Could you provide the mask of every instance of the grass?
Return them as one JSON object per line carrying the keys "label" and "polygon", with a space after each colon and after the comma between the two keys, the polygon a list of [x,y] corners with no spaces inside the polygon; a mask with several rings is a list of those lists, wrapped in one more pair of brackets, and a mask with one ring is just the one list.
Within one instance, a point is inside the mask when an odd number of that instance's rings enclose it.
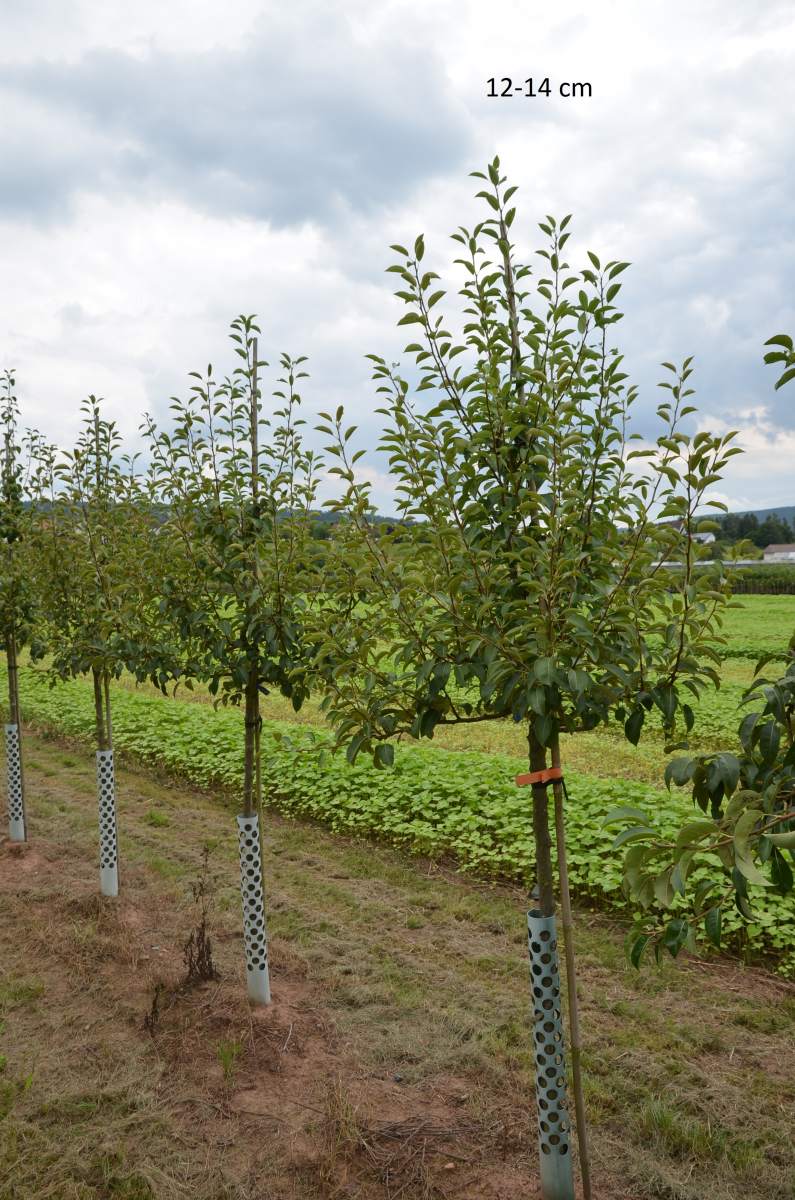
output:
{"label": "grass", "polygon": [[[1,1051],[9,1061],[0,1079],[8,1112],[0,1125],[1,1200],[106,1200],[107,1196],[241,1200],[264,1194],[278,1200],[387,1199],[420,1196],[522,1200],[535,1195],[533,1072],[527,1028],[527,966],[521,889],[471,881],[383,846],[329,834],[323,828],[269,816],[267,833],[268,894],[275,1005],[256,1021],[244,1000],[235,828],[231,814],[216,798],[135,770],[119,768],[122,899],[110,904],[96,896],[94,797],[78,767],[91,756],[75,751],[76,769],[47,772],[64,754],[59,742],[35,737],[30,775],[32,858],[0,852],[0,960],[4,964]],[[598,1200],[786,1200],[795,1186],[793,1033],[795,993],[786,983],[730,963],[675,963],[637,973],[625,966],[621,931],[602,914],[579,909],[577,929],[589,1102]],[[190,892],[208,840],[214,903],[211,931],[221,982],[183,993],[181,947],[196,918]],[[153,810],[171,821],[168,874],[162,873],[155,853],[163,834],[147,820]],[[164,985],[159,1025],[153,1034],[142,1028],[158,980]]]}
{"label": "grass", "polygon": [[8,1010],[23,1005],[34,1003],[42,994],[44,990],[44,985],[38,981],[11,978],[0,982],[0,1013],[4,1013]]}
{"label": "grass", "polygon": [[147,824],[155,828],[165,828],[169,827],[171,823],[169,817],[162,812],[156,809],[150,809],[144,818]]}

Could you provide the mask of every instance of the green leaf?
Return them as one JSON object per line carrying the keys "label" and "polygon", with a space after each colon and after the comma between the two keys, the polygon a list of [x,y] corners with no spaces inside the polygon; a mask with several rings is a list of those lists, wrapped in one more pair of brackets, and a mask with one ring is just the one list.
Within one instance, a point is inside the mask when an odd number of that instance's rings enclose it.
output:
{"label": "green leaf", "polygon": [[670,907],[674,897],[674,887],[672,883],[672,869],[669,867],[660,872],[655,879],[653,887],[655,897],[660,905],[664,907]]}
{"label": "green leaf", "polygon": [[770,886],[770,881],[758,868],[751,860],[737,856],[735,860],[737,870],[750,882],[759,886],[766,887]]}
{"label": "green leaf", "polygon": [[640,822],[645,822],[651,829],[651,823],[647,814],[638,808],[627,806],[621,806],[610,811],[603,819],[601,823],[602,827],[617,823],[621,821],[630,820],[634,820]]}
{"label": "green leaf", "polygon": [[758,733],[758,747],[764,763],[769,764],[773,762],[777,756],[780,744],[780,730],[775,722],[770,721],[757,727]]}
{"label": "green leaf", "polygon": [[664,781],[669,788],[672,781],[678,786],[682,786],[691,781],[697,765],[696,760],[690,758],[678,757],[667,762],[664,772]]}
{"label": "green leaf", "polygon": [[394,746],[388,743],[379,743],[375,749],[375,759],[377,763],[382,766],[392,766],[394,763]]}
{"label": "green leaf", "polygon": [[551,685],[555,677],[555,665],[553,658],[544,657],[536,659],[533,665],[533,675],[539,682],[545,685]]}
{"label": "green leaf", "polygon": [[346,749],[346,758],[349,764],[353,764],[362,746],[366,740],[365,734],[360,733],[352,738]]}
{"label": "green leaf", "polygon": [[789,382],[795,379],[795,366],[793,366],[784,371],[784,372],[778,379],[775,384],[775,390],[779,389]]}
{"label": "green leaf", "polygon": [[745,859],[750,858],[750,838],[758,822],[764,817],[764,813],[758,809],[749,809],[740,816],[735,825],[733,838],[735,854],[738,858]]}
{"label": "green leaf", "polygon": [[611,849],[616,850],[621,846],[631,841],[637,841],[643,839],[648,839],[654,832],[653,828],[647,825],[635,826],[622,831],[617,835],[612,844]]}
{"label": "green leaf", "polygon": [[795,830],[777,834],[767,834],[768,839],[776,846],[786,849],[795,850]]}
{"label": "green leaf", "polygon": [[625,735],[631,744],[636,745],[638,744],[645,718],[645,712],[643,708],[636,708],[630,715],[625,722],[624,727]]}
{"label": "green leaf", "polygon": [[705,932],[710,941],[720,950],[721,944],[722,914],[720,906],[712,906],[705,915]]}
{"label": "green leaf", "polygon": [[716,822],[708,820],[701,820],[687,823],[680,831],[676,840],[676,850],[681,852],[704,840],[706,837],[713,836],[719,832],[719,828]]}
{"label": "green leaf", "polygon": [[632,943],[629,956],[630,960],[632,966],[638,969],[644,952],[650,940],[649,935],[640,935]]}
{"label": "green leaf", "polygon": [[673,918],[668,924],[661,939],[661,944],[668,950],[672,957],[676,957],[684,945],[687,939],[689,928],[687,921],[682,918]]}

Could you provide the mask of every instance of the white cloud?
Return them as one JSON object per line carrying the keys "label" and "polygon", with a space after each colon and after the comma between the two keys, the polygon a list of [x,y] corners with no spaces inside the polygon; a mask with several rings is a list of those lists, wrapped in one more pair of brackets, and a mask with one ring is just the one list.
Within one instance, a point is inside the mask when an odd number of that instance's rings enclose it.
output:
{"label": "white cloud", "polygon": [[774,421],[767,406],[762,405],[736,414],[703,414],[700,423],[702,428],[723,434],[731,430],[739,430],[735,443],[744,451],[730,460],[721,487],[726,490],[710,492],[709,499],[724,499],[732,511],[741,511],[745,509],[773,507],[791,503],[792,464],[795,459],[795,429],[783,428]]}
{"label": "white cloud", "polygon": [[[575,0],[554,8],[503,0],[485,6],[472,0],[391,0],[379,6],[351,0],[331,9],[313,0],[241,0],[232,17],[219,0],[174,4],[32,0],[4,10],[0,23],[4,116],[0,162],[0,247],[5,274],[0,296],[0,363],[15,365],[26,414],[62,442],[74,435],[79,401],[87,392],[103,393],[126,434],[133,435],[144,407],[161,413],[189,370],[224,355],[227,322],[240,310],[260,313],[268,354],[282,348],[310,355],[307,410],[345,405],[373,446],[378,423],[365,352],[395,356],[403,344],[387,266],[389,244],[425,231],[429,261],[450,280],[451,230],[481,217],[467,173],[497,152],[520,191],[516,243],[529,256],[540,240],[534,223],[547,212],[573,212],[572,262],[581,262],[585,247],[633,262],[622,293],[627,315],[619,334],[628,368],[641,385],[638,425],[651,434],[659,361],[696,354],[695,385],[707,414],[736,413],[749,453],[734,461],[724,489],[747,507],[795,501],[789,468],[795,427],[789,395],[772,393],[773,373],[762,365],[762,343],[771,333],[795,328],[792,140],[785,114],[795,106],[795,14],[790,3],[619,1],[601,7]],[[489,75],[591,81],[591,99],[487,99]],[[388,485],[375,458],[373,482],[388,502]]]}

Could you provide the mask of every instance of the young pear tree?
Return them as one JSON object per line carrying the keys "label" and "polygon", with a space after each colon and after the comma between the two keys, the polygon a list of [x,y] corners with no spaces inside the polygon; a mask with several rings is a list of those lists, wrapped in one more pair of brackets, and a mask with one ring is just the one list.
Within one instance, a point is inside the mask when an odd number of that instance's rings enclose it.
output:
{"label": "young pear tree", "polygon": [[546,1200],[573,1196],[557,955],[555,869],[561,890],[581,1170],[586,1196],[590,1187],[580,1069],[572,927],[565,859],[563,737],[617,722],[633,744],[655,712],[670,739],[678,719],[691,726],[694,712],[681,696],[716,682],[714,636],[724,598],[713,578],[695,575],[697,515],[732,452],[731,439],[688,433],[690,359],[678,370],[668,363],[667,398],[657,409],[659,435],[647,442],[628,425],[637,395],[610,340],[625,262],[603,262],[591,252],[584,268],[568,264],[569,217],[540,223],[548,244],[537,253],[538,271],[520,259],[512,241],[513,198],[496,158],[482,175],[485,219],[452,235],[459,248],[461,310],[451,320],[441,314],[446,293],[435,271],[427,268],[425,242],[392,246],[405,314],[398,323],[417,335],[405,349],[415,362],[409,374],[371,354],[385,425],[380,447],[388,454],[400,516],[413,523],[388,534],[374,528],[369,484],[359,479],[342,411],[323,425],[345,494],[332,505],[343,514],[331,560],[319,664],[326,681],[325,707],[351,760],[368,750],[382,766],[392,763],[395,736],[430,737],[443,724],[511,720],[526,729],[530,772],[516,780],[530,785],[535,884],[528,922],[532,978],[542,1192]]}
{"label": "young pear tree", "polygon": [[110,683],[128,667],[135,667],[150,639],[154,615],[147,593],[157,520],[143,497],[133,458],[120,458],[121,440],[115,422],[103,419],[99,400],[92,395],[82,405],[83,420],[79,436],[72,450],[61,452],[48,445],[39,446],[34,481],[34,524],[32,542],[40,607],[41,654],[51,655],[49,670],[54,680],[91,674],[93,680],[95,707],[97,788],[99,809],[101,894],[118,896],[119,883],[116,796]]}
{"label": "young pear tree", "polygon": [[151,453],[152,496],[168,515],[161,534],[175,551],[162,583],[161,612],[184,646],[181,678],[203,680],[219,703],[238,705],[244,709],[243,810],[238,819],[248,994],[254,1003],[270,1003],[261,837],[260,696],[276,688],[299,709],[308,693],[311,649],[304,626],[314,591],[311,545],[317,462],[302,445],[298,387],[305,359],[282,356],[276,410],[264,417],[258,382],[258,326],[250,315],[234,320],[231,335],[240,364],[228,378],[216,383],[211,365],[205,375],[192,373],[195,383],[187,400],[173,400],[173,429],[162,432],[150,418],[145,426]]}
{"label": "young pear tree", "polygon": [[30,509],[25,505],[26,487],[31,448],[35,443],[35,435],[29,435],[26,447],[20,440],[18,431],[19,409],[15,391],[15,372],[6,369],[2,376],[0,402],[0,421],[2,425],[2,444],[0,448],[0,616],[7,662],[9,718],[4,727],[6,756],[9,836],[12,842],[25,842],[27,837],[18,678],[18,652],[31,639],[35,608],[35,598],[31,583],[26,534],[30,523]]}

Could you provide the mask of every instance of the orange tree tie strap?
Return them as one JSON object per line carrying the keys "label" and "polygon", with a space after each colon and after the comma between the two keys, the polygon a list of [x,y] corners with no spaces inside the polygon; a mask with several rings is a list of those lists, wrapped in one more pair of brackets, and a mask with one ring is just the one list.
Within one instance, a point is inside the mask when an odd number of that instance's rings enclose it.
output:
{"label": "orange tree tie strap", "polygon": [[563,774],[561,768],[557,767],[553,767],[544,770],[520,774],[515,777],[515,782],[517,786],[525,786],[537,784],[541,784],[545,786],[552,782],[563,781]]}

